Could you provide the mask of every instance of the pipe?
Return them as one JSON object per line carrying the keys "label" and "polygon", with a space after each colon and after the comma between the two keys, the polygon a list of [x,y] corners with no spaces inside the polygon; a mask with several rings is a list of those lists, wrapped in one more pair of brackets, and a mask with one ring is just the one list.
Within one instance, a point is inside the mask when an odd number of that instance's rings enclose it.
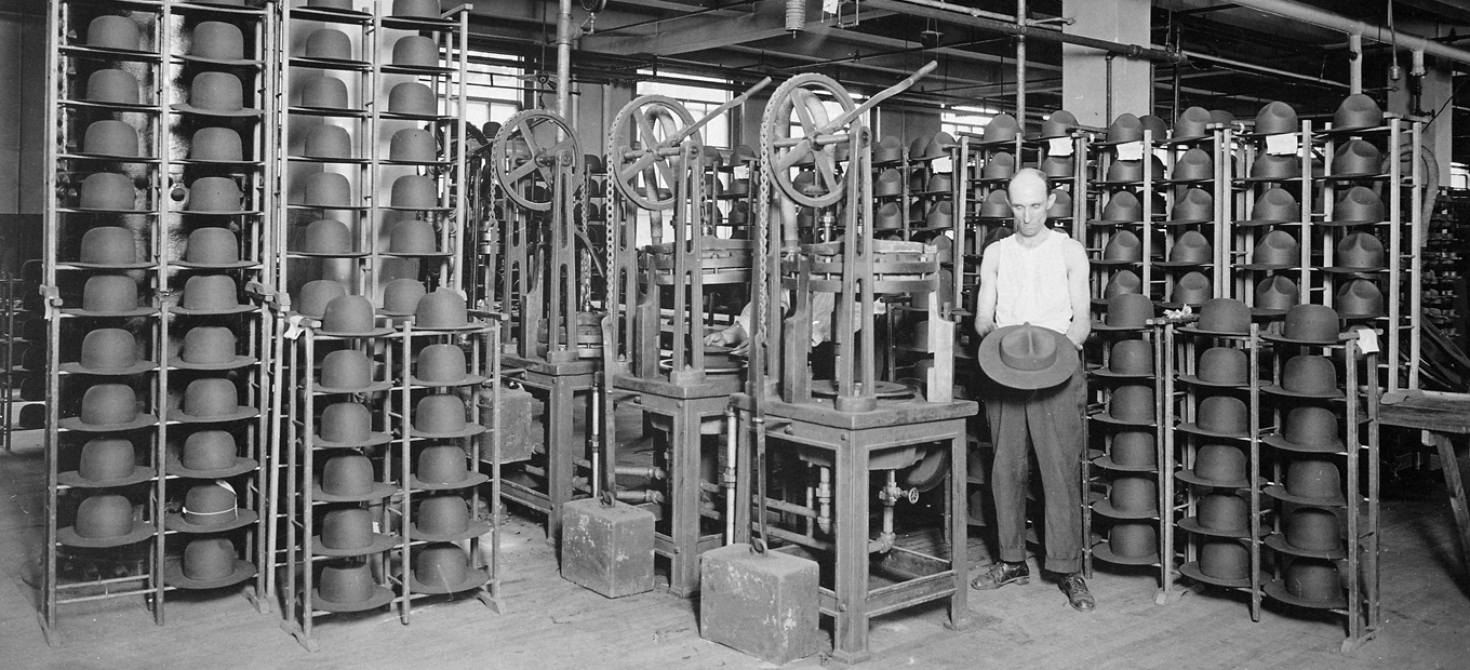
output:
{"label": "pipe", "polygon": [[1322,27],[1341,31],[1350,35],[1360,35],[1378,42],[1396,46],[1464,64],[1470,65],[1470,51],[1453,47],[1396,29],[1392,30],[1290,0],[1234,0],[1235,4],[1297,20]]}
{"label": "pipe", "polygon": [[819,466],[819,483],[817,488],[818,512],[816,519],[816,525],[823,534],[830,534],[832,525],[831,506],[832,492],[830,478],[830,468],[825,466]]}
{"label": "pipe", "polygon": [[556,43],[557,47],[557,113],[566,119],[571,120],[571,100],[570,96],[571,80],[571,42],[574,29],[571,11],[571,0],[559,0]]}
{"label": "pipe", "polygon": [[1362,62],[1363,58],[1362,37],[1359,33],[1350,33],[1348,37],[1350,56],[1350,77],[1349,88],[1350,94],[1356,95],[1362,93]]}
{"label": "pipe", "polygon": [[[1319,77],[1292,72],[1204,53],[1187,50],[1180,51],[1193,60],[1195,59],[1227,66],[1233,69],[1249,71],[1316,84],[1335,87],[1344,87],[1343,83]],[[1361,75],[1360,68],[1357,74]]]}
{"label": "pipe", "polygon": [[736,446],[738,434],[737,421],[734,406],[727,406],[725,411],[726,429],[726,465],[723,471],[723,481],[725,500],[725,539],[727,545],[734,542],[735,535],[736,497],[735,492],[737,481],[737,450]]}
{"label": "pipe", "polygon": [[970,27],[983,29],[1041,41],[1066,43],[1134,58],[1173,64],[1184,64],[1188,59],[1183,54],[1134,44],[1126,44],[1066,33],[1051,28],[1017,25],[1013,18],[1007,17],[1003,20],[985,17],[966,7],[935,0],[868,0],[867,4],[870,9],[935,19]]}
{"label": "pipe", "polygon": [[[618,475],[656,480],[666,479],[667,475],[664,469],[656,466],[617,466],[615,471]],[[576,458],[574,462],[578,467],[587,468],[593,471],[595,476],[598,472],[597,464],[599,454],[593,452],[592,460]]]}
{"label": "pipe", "polygon": [[[1016,55],[1016,112],[1015,117],[1020,123],[1023,130],[1025,125],[1027,106],[1027,43],[1025,35],[1017,36]],[[1027,25],[1027,0],[1017,0],[1017,7],[1015,20],[1018,25]]]}

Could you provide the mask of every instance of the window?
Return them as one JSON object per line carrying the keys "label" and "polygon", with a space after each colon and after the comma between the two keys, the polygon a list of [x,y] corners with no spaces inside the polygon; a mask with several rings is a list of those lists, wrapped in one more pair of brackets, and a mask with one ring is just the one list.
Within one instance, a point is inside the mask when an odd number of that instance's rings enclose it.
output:
{"label": "window", "polygon": [[962,134],[983,135],[985,126],[990,122],[995,115],[1000,114],[1001,110],[987,107],[967,106],[954,106],[944,110],[941,115],[941,130],[957,138]]}
{"label": "window", "polygon": [[[523,82],[520,76],[525,72],[522,68],[509,64],[506,59],[491,59],[471,57],[467,69],[468,99],[466,103],[466,122],[478,128],[491,121],[503,123],[515,114],[522,110]],[[496,58],[490,54],[482,54],[491,58]]]}
{"label": "window", "polygon": [[[676,79],[662,78],[656,81],[650,80],[640,81],[637,86],[637,95],[663,95],[675,99],[687,109],[696,122],[733,98],[726,81],[712,78],[681,75]],[[731,116],[728,112],[701,128],[701,135],[704,145],[723,148],[731,148]],[[655,74],[650,70],[641,70],[639,74],[651,77]]]}

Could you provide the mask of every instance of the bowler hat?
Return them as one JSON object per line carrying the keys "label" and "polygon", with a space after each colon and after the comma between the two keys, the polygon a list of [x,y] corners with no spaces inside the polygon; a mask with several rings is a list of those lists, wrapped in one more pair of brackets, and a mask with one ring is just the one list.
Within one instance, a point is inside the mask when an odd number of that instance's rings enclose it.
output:
{"label": "bowler hat", "polygon": [[339,126],[323,123],[312,126],[305,136],[302,154],[305,158],[328,160],[352,160],[354,156],[353,145],[350,134],[346,128]]}
{"label": "bowler hat", "polygon": [[141,104],[139,83],[136,77],[126,70],[110,68],[96,70],[88,77],[85,97],[85,101],[108,105],[137,106]]}
{"label": "bowler hat", "polygon": [[436,444],[423,447],[419,452],[410,484],[414,490],[445,490],[475,486],[488,480],[487,476],[482,473],[472,471],[467,467],[468,457],[463,447],[451,444]]}
{"label": "bowler hat", "polygon": [[1283,181],[1296,179],[1301,177],[1301,158],[1293,154],[1283,155],[1275,155],[1262,153],[1255,158],[1251,165],[1248,181]]}
{"label": "bowler hat", "polygon": [[1252,314],[1267,316],[1280,316],[1285,314],[1293,307],[1297,305],[1299,298],[1299,290],[1297,284],[1289,278],[1279,275],[1274,275],[1266,278],[1257,283],[1254,293],[1254,304],[1252,308]]}
{"label": "bowler hat", "polygon": [[1347,96],[1339,106],[1334,114],[1332,132],[1359,130],[1382,126],[1384,122],[1384,115],[1374,98],[1360,93]]}
{"label": "bowler hat", "polygon": [[1093,370],[1094,374],[1105,377],[1143,377],[1150,378],[1154,376],[1153,357],[1153,349],[1151,343],[1142,339],[1120,339],[1113,343],[1109,351],[1109,361],[1108,366]]}
{"label": "bowler hat", "polygon": [[413,414],[413,425],[411,433],[413,437],[444,439],[454,439],[468,437],[484,432],[486,428],[478,424],[470,423],[466,420],[466,404],[459,396],[450,394],[437,394],[423,397],[416,403]]}
{"label": "bowler hat", "polygon": [[1218,438],[1245,439],[1250,435],[1249,411],[1244,401],[1233,396],[1216,395],[1206,397],[1198,403],[1195,421],[1182,423],[1177,427],[1183,431]]}
{"label": "bowler hat", "polygon": [[373,382],[372,363],[366,354],[361,351],[353,349],[344,349],[328,353],[322,360],[320,377],[315,390],[324,393],[359,393],[386,389],[390,384],[386,382]]}
{"label": "bowler hat", "polygon": [[403,219],[393,224],[390,230],[388,247],[385,253],[389,255],[422,257],[444,255],[438,249],[438,236],[431,222],[419,219]]}
{"label": "bowler hat", "polygon": [[1190,532],[1216,536],[1233,537],[1247,537],[1250,533],[1250,516],[1248,502],[1238,494],[1217,492],[1202,496],[1197,502],[1196,516],[1186,518],[1180,521],[1180,527]]}
{"label": "bowler hat", "polygon": [[236,130],[224,127],[206,127],[198,129],[192,136],[189,147],[189,161],[235,163],[242,162],[244,154],[243,145],[240,135]]}
{"label": "bowler hat", "polygon": [[1192,484],[1222,488],[1244,488],[1250,486],[1248,475],[1249,467],[1247,454],[1244,450],[1236,446],[1224,444],[1207,444],[1200,447],[1196,455],[1193,468],[1178,471],[1176,475],[1179,479]]}
{"label": "bowler hat", "polygon": [[303,285],[299,290],[292,303],[296,313],[312,318],[322,318],[329,303],[336,298],[347,295],[347,287],[340,282],[332,280],[313,280]]}
{"label": "bowler hat", "polygon": [[388,111],[394,114],[427,117],[432,117],[438,115],[438,99],[431,87],[419,82],[403,82],[393,86],[389,93],[389,100]]}
{"label": "bowler hat", "polygon": [[1260,195],[1254,203],[1250,218],[1236,221],[1237,225],[1247,226],[1266,225],[1298,222],[1302,219],[1300,205],[1297,199],[1289,192],[1277,186],[1273,186]]}
{"label": "bowler hat", "polygon": [[1249,371],[1248,360],[1244,350],[1230,347],[1213,347],[1201,353],[1196,375],[1180,375],[1180,380],[1192,384],[1224,388],[1241,388],[1249,384]]}
{"label": "bowler hat", "polygon": [[78,261],[71,264],[77,267],[103,269],[138,269],[150,267],[154,264],[147,261],[139,261],[137,257],[137,244],[133,232],[126,228],[111,226],[101,226],[87,230],[83,235]]}
{"label": "bowler hat", "polygon": [[1252,270],[1272,270],[1285,269],[1299,266],[1301,260],[1300,247],[1296,239],[1289,232],[1278,229],[1269,232],[1260,238],[1251,255],[1251,262],[1241,265],[1242,268]]}
{"label": "bowler hat", "polygon": [[414,567],[410,579],[410,587],[413,592],[437,594],[453,593],[481,587],[489,578],[485,570],[472,568],[469,564],[468,557],[460,547],[451,543],[434,543],[418,549],[414,559]]}
{"label": "bowler hat", "polygon": [[130,385],[113,383],[101,383],[90,386],[83,395],[79,416],[60,419],[60,428],[92,432],[106,432],[132,430],[156,424],[155,416],[139,414],[136,393]]}
{"label": "bowler hat", "polygon": [[1294,133],[1300,129],[1296,110],[1284,102],[1274,101],[1269,103],[1258,111],[1253,129],[1253,134],[1264,135]]}
{"label": "bowler hat", "polygon": [[1093,265],[1136,265],[1142,261],[1142,246],[1138,236],[1130,231],[1122,230],[1110,236],[1108,241],[1103,250],[1101,258],[1092,260]]}
{"label": "bowler hat", "polygon": [[1379,271],[1385,269],[1385,252],[1383,242],[1371,232],[1358,231],[1347,234],[1338,242],[1334,256],[1334,265],[1321,268],[1325,271],[1341,273],[1359,273]]}
{"label": "bowler hat", "polygon": [[1108,496],[1095,502],[1093,506],[1094,511],[1113,518],[1136,519],[1152,518],[1158,514],[1158,497],[1157,481],[1153,476],[1136,474],[1120,474],[1110,483]]}
{"label": "bowler hat", "polygon": [[461,347],[451,344],[432,344],[421,349],[416,357],[414,373],[409,382],[416,386],[440,387],[474,385],[483,382],[485,378],[481,375],[469,373],[465,352]]}
{"label": "bowler hat", "polygon": [[388,442],[392,438],[388,434],[372,430],[372,417],[367,407],[359,403],[343,401],[330,404],[324,409],[316,422],[317,432],[313,446],[328,448],[339,448],[371,446]]}
{"label": "bowler hat", "polygon": [[187,422],[217,422],[230,421],[257,416],[260,412],[256,408],[240,405],[236,384],[228,378],[198,378],[189,383],[185,392],[181,408],[177,411],[170,414],[169,419]]}
{"label": "bowler hat", "polygon": [[235,233],[228,228],[220,227],[204,227],[193,230],[189,235],[183,259],[174,263],[183,267],[221,269],[249,267],[255,263],[247,259],[241,259],[239,242]]}
{"label": "bowler hat", "polygon": [[1075,115],[1066,110],[1057,110],[1048,115],[1041,125],[1040,139],[1050,139],[1070,136],[1078,125]]}
{"label": "bowler hat", "polygon": [[236,279],[226,274],[204,274],[189,277],[185,284],[179,305],[172,310],[177,313],[189,315],[215,315],[239,313],[255,310],[254,305],[239,303]]}
{"label": "bowler hat", "polygon": [[1156,412],[1153,386],[1149,384],[1125,384],[1114,388],[1109,398],[1106,412],[1093,415],[1096,419],[1109,423],[1126,425],[1151,426],[1155,424]]}
{"label": "bowler hat", "polygon": [[303,233],[303,250],[294,253],[311,256],[334,257],[352,257],[366,254],[354,250],[355,244],[352,232],[346,223],[332,219],[319,219],[308,224]]}
{"label": "bowler hat", "polygon": [[457,291],[447,288],[441,288],[423,296],[416,304],[414,325],[416,329],[448,331],[479,328],[481,324],[477,321],[470,321],[467,316],[467,305],[465,297]]}
{"label": "bowler hat", "polygon": [[197,178],[190,186],[188,198],[184,211],[193,214],[236,214],[242,211],[244,196],[235,180],[229,177],[210,176]]}
{"label": "bowler hat", "polygon": [[85,129],[82,146],[82,153],[91,155],[124,158],[136,158],[140,156],[140,141],[137,129],[121,121],[108,119],[93,122]]}
{"label": "bowler hat", "polygon": [[133,506],[129,500],[121,495],[108,493],[88,496],[77,507],[74,525],[58,529],[57,538],[64,545],[88,548],[101,548],[121,546],[142,541],[154,535],[154,528],[151,524],[135,523]]}
{"label": "bowler hat", "polygon": [[1169,176],[1170,181],[1177,183],[1191,183],[1210,180],[1214,178],[1214,171],[1213,160],[1210,154],[1204,150],[1197,147],[1188,150],[1177,159]]}
{"label": "bowler hat", "polygon": [[1291,511],[1284,524],[1284,532],[1266,537],[1266,545],[1283,554],[1325,559],[1342,559],[1346,557],[1343,545],[1342,532],[1337,514],[1330,510],[1311,507],[1301,507]]}
{"label": "bowler hat", "polygon": [[251,63],[256,61],[246,59],[243,33],[239,27],[231,23],[219,21],[204,21],[195,25],[191,33],[189,51],[181,57],[188,60],[208,63],[230,65]]}
{"label": "bowler hat", "polygon": [[1214,122],[1209,111],[1197,106],[1193,106],[1184,110],[1176,120],[1170,136],[1171,141],[1180,142],[1203,139],[1211,135],[1208,126]]}
{"label": "bowler hat", "polygon": [[1006,180],[1014,176],[1016,169],[1016,162],[1013,154],[1006,152],[998,152],[991,155],[985,162],[982,168],[981,179]]}
{"label": "bowler hat", "polygon": [[1191,271],[1181,276],[1174,284],[1168,300],[1159,303],[1165,307],[1176,308],[1186,305],[1197,307],[1211,299],[1213,294],[1211,280],[1204,274],[1197,271]]}
{"label": "bowler hat", "polygon": [[1050,192],[1054,199],[1052,205],[1047,212],[1047,218],[1054,220],[1067,220],[1073,218],[1073,201],[1069,192],[1059,188],[1055,188]]}
{"label": "bowler hat", "polygon": [[1093,224],[1115,224],[1139,222],[1143,220],[1143,213],[1141,203],[1133,192],[1128,190],[1123,190],[1112,195],[1105,204],[1100,218],[1088,223]]}
{"label": "bowler hat", "polygon": [[396,68],[408,68],[416,70],[428,70],[441,71],[447,69],[441,66],[439,46],[432,38],[416,35],[410,35],[398,39],[393,45],[391,65]]}
{"label": "bowler hat", "polygon": [[1014,142],[1021,131],[1020,123],[1014,116],[1008,113],[1002,113],[993,117],[984,127],[982,143],[987,144],[994,144]]}
{"label": "bowler hat", "polygon": [[1339,287],[1335,299],[1340,319],[1371,319],[1385,316],[1384,298],[1381,290],[1375,282],[1365,279],[1354,279]]}
{"label": "bowler hat", "polygon": [[219,430],[202,430],[191,433],[185,440],[179,456],[168,460],[167,473],[174,476],[205,479],[219,479],[231,477],[255,470],[259,464],[254,460],[237,454],[236,438],[230,432]]}
{"label": "bowler hat", "polygon": [[402,210],[431,210],[440,208],[438,185],[432,177],[414,174],[401,176],[394,180],[391,190],[389,209]]}
{"label": "bowler hat", "polygon": [[101,15],[91,20],[86,31],[85,46],[97,49],[131,52],[141,52],[142,37],[138,23],[126,16],[116,15]]}
{"label": "bowler hat", "polygon": [[300,107],[330,111],[351,110],[346,83],[338,78],[324,75],[304,77],[299,88],[300,94]]}
{"label": "bowler hat", "polygon": [[205,71],[197,73],[191,81],[188,103],[176,103],[171,107],[178,111],[211,116],[240,117],[258,116],[262,113],[259,109],[243,107],[244,94],[241,80],[237,75],[226,72]]}
{"label": "bowler hat", "polygon": [[1110,529],[1107,542],[1095,546],[1093,552],[1096,557],[1106,562],[1127,565],[1147,565],[1159,563],[1159,548],[1157,530],[1153,522],[1121,522],[1113,525]]}
{"label": "bowler hat", "polygon": [[61,371],[73,374],[114,375],[131,375],[153,369],[155,365],[150,361],[141,359],[138,355],[135,339],[132,332],[118,328],[100,328],[89,331],[83,338],[79,362],[61,363]]}
{"label": "bowler hat", "polygon": [[322,27],[309,33],[306,40],[304,54],[304,58],[337,63],[354,63],[359,61],[353,58],[353,52],[351,40],[345,32],[334,28]]}
{"label": "bowler hat", "polygon": [[1105,306],[1113,296],[1132,293],[1136,294],[1141,293],[1141,278],[1132,270],[1125,269],[1115,272],[1105,286],[1102,300],[1096,300],[1092,302]]}
{"label": "bowler hat", "polygon": [[1006,190],[997,188],[988,192],[985,196],[980,206],[979,217],[986,219],[1009,219],[1012,215],[1010,204]]}
{"label": "bowler hat", "polygon": [[230,328],[222,326],[209,326],[201,325],[189,329],[184,335],[181,346],[176,358],[169,363],[173,366],[184,369],[205,370],[223,370],[239,368],[256,362],[254,357],[236,354],[237,342],[235,334]]}
{"label": "bowler hat", "polygon": [[1329,408],[1314,406],[1294,406],[1287,414],[1283,426],[1275,433],[1267,436],[1262,440],[1274,448],[1297,452],[1314,453],[1340,453],[1344,448],[1340,423],[1335,414]]}
{"label": "bowler hat", "polygon": [[1281,382],[1262,388],[1266,392],[1282,396],[1317,399],[1340,399],[1344,397],[1342,390],[1338,388],[1335,365],[1328,357],[1314,355],[1302,354],[1289,358],[1283,367]]}
{"label": "bowler hat", "polygon": [[213,482],[194,484],[185,494],[181,512],[169,513],[165,519],[165,527],[170,530],[188,533],[219,532],[242,527],[255,522],[259,517],[257,511],[238,507],[238,498],[233,486],[221,480]]}
{"label": "bowler hat", "polygon": [[136,210],[137,191],[134,187],[132,178],[124,174],[108,172],[98,172],[87,176],[82,182],[79,191],[79,200],[78,209],[98,211],[130,212]]}
{"label": "bowler hat", "polygon": [[981,368],[991,380],[1005,387],[1030,390],[1050,388],[1066,382],[1076,369],[1079,361],[1073,345],[1062,333],[1028,323],[998,329],[982,340],[977,356]]}
{"label": "bowler hat", "polygon": [[383,306],[379,311],[388,316],[397,317],[413,316],[417,311],[418,304],[427,293],[427,289],[422,282],[414,279],[404,278],[390,281],[384,287],[384,293]]}
{"label": "bowler hat", "polygon": [[365,562],[351,560],[343,562],[333,562],[323,565],[312,596],[312,607],[331,612],[352,612],[374,609],[390,603],[395,595],[391,590],[374,582],[370,568]]}
{"label": "bowler hat", "polygon": [[164,582],[169,586],[185,589],[214,589],[233,585],[257,575],[257,569],[252,563],[238,557],[233,541],[226,537],[198,537],[190,540],[185,547],[182,557],[178,562],[171,561],[166,564],[164,570]]}
{"label": "bowler hat", "polygon": [[1266,595],[1276,600],[1301,607],[1324,609],[1342,609],[1348,605],[1344,592],[1341,575],[1335,563],[1322,559],[1298,558],[1288,565],[1283,579],[1266,584],[1264,588]]}
{"label": "bowler hat", "polygon": [[1313,304],[1302,304],[1291,307],[1287,312],[1282,332],[1278,334],[1269,332],[1261,334],[1263,338],[1268,340],[1293,344],[1316,345],[1335,345],[1339,338],[1339,314],[1331,307]]}
{"label": "bowler hat", "polygon": [[379,337],[392,332],[389,328],[375,326],[374,309],[370,301],[365,297],[354,295],[343,295],[332,299],[327,305],[323,313],[320,331],[324,335],[343,337]]}
{"label": "bowler hat", "polygon": [[1162,222],[1165,224],[1183,224],[1206,223],[1214,220],[1214,198],[1206,188],[1187,188],[1182,196],[1177,198],[1170,212],[1169,219]]}
{"label": "bowler hat", "polygon": [[1251,581],[1251,570],[1250,553],[1245,545],[1235,539],[1215,538],[1201,541],[1199,546],[1198,561],[1185,563],[1180,568],[1180,572],[1193,579],[1204,582],[1234,588],[1250,587]]}
{"label": "bowler hat", "polygon": [[314,493],[318,499],[328,502],[358,502],[383,499],[391,495],[397,490],[392,484],[375,479],[373,465],[366,455],[354,452],[335,454],[324,461],[319,481],[315,484]]}
{"label": "bowler hat", "polygon": [[1249,308],[1242,301],[1226,298],[1216,298],[1204,302],[1199,309],[1200,318],[1198,322],[1181,327],[1181,331],[1214,335],[1226,335],[1235,336],[1249,334],[1250,318]]}
{"label": "bowler hat", "polygon": [[312,539],[313,553],[334,557],[355,556],[382,552],[393,548],[397,542],[394,537],[374,532],[372,512],[366,508],[353,506],[330,509],[322,517],[319,534]]}
{"label": "bowler hat", "polygon": [[345,175],[332,172],[315,172],[305,175],[301,195],[298,200],[291,204],[328,209],[354,209],[361,208],[354,201],[351,194],[351,187]]}
{"label": "bowler hat", "polygon": [[[901,229],[903,225],[903,212],[897,202],[885,202],[875,211],[875,220],[873,226],[875,230],[886,230]],[[734,224],[735,214],[735,208],[732,208],[730,219]]]}
{"label": "bowler hat", "polygon": [[1075,176],[1075,161],[1073,156],[1048,156],[1041,162],[1040,169],[1044,175],[1053,181],[1071,179]]}
{"label": "bowler hat", "polygon": [[898,161],[902,159],[903,149],[902,142],[896,136],[888,135],[880,139],[880,140],[874,148],[872,161],[875,163],[885,163]]}
{"label": "bowler hat", "polygon": [[137,464],[134,444],[126,439],[97,438],[88,441],[82,447],[77,470],[61,472],[57,475],[59,484],[75,487],[110,487],[125,486],[146,481],[152,478],[153,469]]}
{"label": "bowler hat", "polygon": [[1347,504],[1343,493],[1341,472],[1335,463],[1326,459],[1302,458],[1293,461],[1288,468],[1284,486],[1267,487],[1269,495],[1296,504],[1339,507]]}
{"label": "bowler hat", "polygon": [[1386,220],[1387,216],[1383,202],[1378,194],[1366,186],[1353,186],[1335,200],[1331,217],[1323,223],[1330,225],[1361,225],[1378,223]]}
{"label": "bowler hat", "polygon": [[146,315],[155,311],[150,307],[139,307],[138,282],[128,275],[100,274],[88,278],[83,287],[82,307],[78,308],[63,308],[62,312],[79,316],[102,317],[125,317]]}
{"label": "bowler hat", "polygon": [[1170,247],[1166,260],[1154,262],[1156,266],[1163,267],[1185,268],[1207,266],[1212,265],[1214,253],[1212,246],[1207,238],[1200,231],[1192,229],[1186,231],[1178,236]]}
{"label": "bowler hat", "polygon": [[1382,157],[1378,148],[1370,142],[1358,139],[1352,139],[1336,147],[1331,166],[1332,177],[1361,177],[1377,175],[1384,171]]}
{"label": "bowler hat", "polygon": [[391,161],[421,163],[432,163],[439,160],[437,143],[433,135],[427,131],[416,128],[406,128],[396,132],[391,139],[389,157]]}
{"label": "bowler hat", "polygon": [[1094,459],[1095,463],[1104,468],[1112,470],[1142,472],[1155,472],[1157,468],[1157,447],[1154,434],[1150,431],[1136,430],[1120,430],[1112,436],[1106,453]]}
{"label": "bowler hat", "polygon": [[477,520],[472,521],[469,508],[465,499],[454,493],[423,496],[413,512],[409,532],[410,537],[415,540],[442,541],[452,541],[477,536],[489,531],[489,523]]}
{"label": "bowler hat", "polygon": [[1154,305],[1147,297],[1136,293],[1121,293],[1108,298],[1104,322],[1094,322],[1093,329],[1100,331],[1128,331],[1141,330],[1147,326],[1146,321],[1154,316]]}
{"label": "bowler hat", "polygon": [[1137,142],[1143,140],[1143,127],[1139,118],[1134,114],[1125,112],[1114,118],[1107,128],[1105,144],[1118,144],[1130,142]]}

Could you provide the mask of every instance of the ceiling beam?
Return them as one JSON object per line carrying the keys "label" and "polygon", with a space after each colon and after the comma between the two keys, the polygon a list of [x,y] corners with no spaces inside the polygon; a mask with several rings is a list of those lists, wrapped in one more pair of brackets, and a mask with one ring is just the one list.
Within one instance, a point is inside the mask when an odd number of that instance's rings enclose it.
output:
{"label": "ceiling beam", "polygon": [[[748,43],[786,34],[784,5],[776,2],[760,2],[755,5],[752,13],[736,17],[704,15],[674,17],[647,25],[645,32],[634,34],[615,33],[605,36],[594,33],[581,39],[578,47],[584,51],[622,55],[646,54],[651,55],[675,55]],[[807,22],[812,23],[820,19],[821,7],[813,3],[807,10]]]}

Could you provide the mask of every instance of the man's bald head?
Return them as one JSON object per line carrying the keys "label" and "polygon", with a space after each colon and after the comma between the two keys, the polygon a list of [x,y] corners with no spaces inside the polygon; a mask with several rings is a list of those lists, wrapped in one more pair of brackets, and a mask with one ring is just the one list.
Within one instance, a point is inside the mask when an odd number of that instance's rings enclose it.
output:
{"label": "man's bald head", "polygon": [[1013,203],[1019,194],[1034,195],[1039,194],[1039,197],[1043,198],[1050,193],[1049,181],[1045,174],[1036,168],[1025,168],[1018,171],[1011,179],[1008,186],[1008,195]]}
{"label": "man's bald head", "polygon": [[1047,228],[1048,211],[1054,203],[1055,196],[1051,192],[1047,178],[1041,171],[1033,168],[1019,170],[1012,178],[1007,189],[1012,212],[1015,232],[1023,238],[1033,238]]}

